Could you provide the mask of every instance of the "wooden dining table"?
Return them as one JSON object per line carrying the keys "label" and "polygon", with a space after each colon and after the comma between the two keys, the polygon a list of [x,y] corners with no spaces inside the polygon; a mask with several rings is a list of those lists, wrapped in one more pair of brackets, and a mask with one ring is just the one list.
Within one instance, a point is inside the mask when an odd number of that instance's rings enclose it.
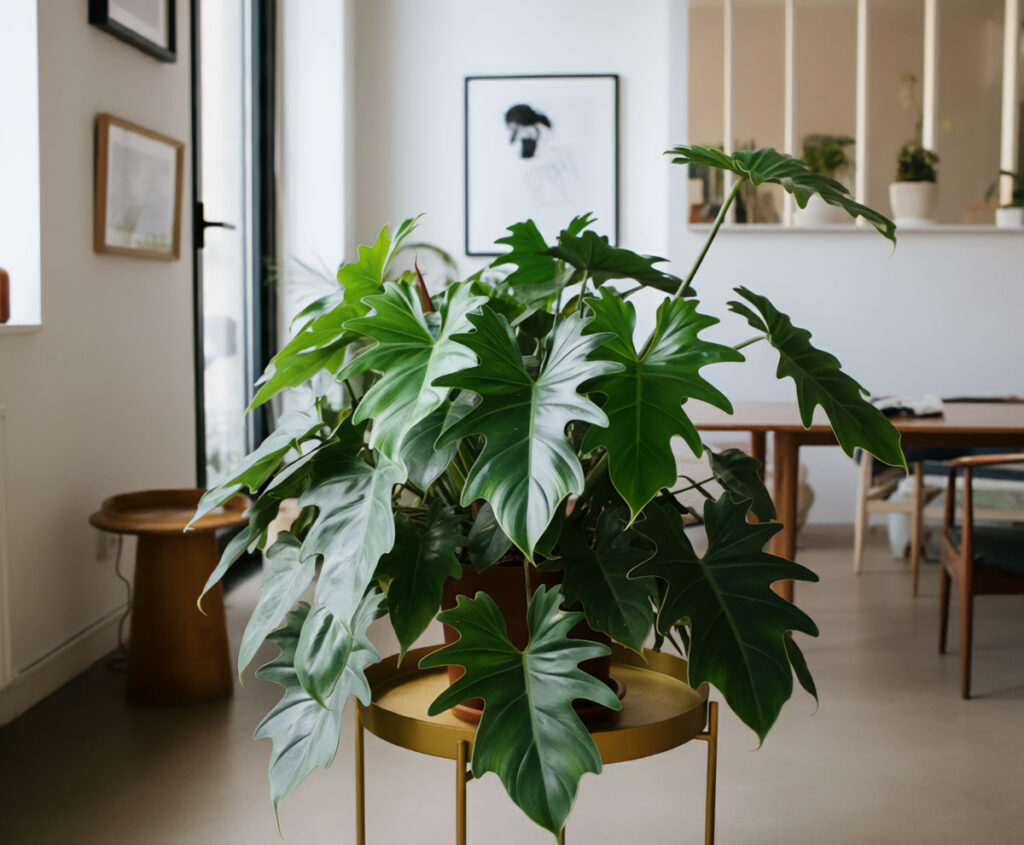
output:
{"label": "wooden dining table", "polygon": [[[778,520],[784,527],[772,540],[772,552],[792,561],[796,556],[799,451],[802,446],[833,446],[838,445],[824,412],[817,408],[810,427],[804,429],[796,402],[767,401],[734,403],[734,413],[730,415],[708,404],[691,400],[686,403],[685,410],[699,431],[750,432],[750,453],[764,465],[767,451],[767,435],[772,434],[774,466],[772,493]],[[1010,450],[1024,448],[1024,401],[946,402],[941,417],[894,417],[891,421],[900,432],[902,447],[1004,447]],[[793,600],[793,581],[777,584],[777,591],[789,600]]]}

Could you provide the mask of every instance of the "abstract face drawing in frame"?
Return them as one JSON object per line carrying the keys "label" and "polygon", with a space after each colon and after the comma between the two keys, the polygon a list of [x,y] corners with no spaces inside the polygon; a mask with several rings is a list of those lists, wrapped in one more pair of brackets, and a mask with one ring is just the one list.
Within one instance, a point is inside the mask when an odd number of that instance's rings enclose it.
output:
{"label": "abstract face drawing in frame", "polygon": [[596,230],[617,242],[618,210],[617,136],[618,132],[618,77],[614,75],[572,75],[556,76],[468,77],[466,81],[466,252],[470,255],[495,255],[498,251],[493,242],[503,236],[510,222],[532,218],[546,239],[552,240],[573,217],[589,212],[597,216]]}

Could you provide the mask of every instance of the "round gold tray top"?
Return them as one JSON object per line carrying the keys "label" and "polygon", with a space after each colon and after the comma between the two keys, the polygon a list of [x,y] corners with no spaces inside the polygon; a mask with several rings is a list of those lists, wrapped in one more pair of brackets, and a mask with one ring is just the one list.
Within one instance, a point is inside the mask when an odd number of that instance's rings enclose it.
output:
{"label": "round gold tray top", "polygon": [[[105,500],[100,510],[90,516],[90,523],[95,527],[109,532],[127,534],[180,534],[194,515],[204,490],[191,488],[141,491],[116,495]],[[237,494],[199,521],[189,532],[204,532],[241,524],[247,521],[245,512],[251,502],[245,495]]]}
{"label": "round gold tray top", "polygon": [[[612,674],[625,683],[627,691],[621,710],[591,726],[590,731],[605,764],[641,758],[672,749],[698,736],[706,727],[709,687],[703,683],[696,691],[687,684],[687,662],[677,657],[645,648],[643,656],[613,645]],[[473,742],[477,726],[460,721],[449,711],[434,717],[426,716],[429,705],[449,684],[446,667],[420,671],[418,664],[422,657],[442,646],[429,646],[408,651],[400,667],[396,654],[365,670],[372,692],[372,702],[368,707],[358,703],[359,719],[365,728],[385,741],[411,750],[455,760],[459,741]]]}

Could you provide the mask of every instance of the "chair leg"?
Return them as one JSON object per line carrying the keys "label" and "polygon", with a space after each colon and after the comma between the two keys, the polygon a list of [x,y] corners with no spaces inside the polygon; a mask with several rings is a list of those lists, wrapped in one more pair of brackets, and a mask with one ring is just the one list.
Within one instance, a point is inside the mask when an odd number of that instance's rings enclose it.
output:
{"label": "chair leg", "polygon": [[973,623],[973,591],[967,588],[960,590],[960,604],[961,672],[961,691],[963,699],[969,699],[970,695]]}
{"label": "chair leg", "polygon": [[923,462],[914,462],[913,467],[914,476],[912,501],[910,562],[912,581],[912,595],[916,596],[918,592],[919,569],[921,553],[924,491],[923,486]]}
{"label": "chair leg", "polygon": [[940,595],[939,608],[940,606],[938,653],[942,654],[946,653],[951,583],[951,577],[945,568],[944,564],[940,564],[941,571],[940,578]]}
{"label": "chair leg", "polygon": [[864,451],[861,455],[861,462],[857,488],[854,532],[855,530],[853,563],[855,573],[860,574],[863,564],[865,534],[867,529],[867,495],[871,483],[872,457]]}

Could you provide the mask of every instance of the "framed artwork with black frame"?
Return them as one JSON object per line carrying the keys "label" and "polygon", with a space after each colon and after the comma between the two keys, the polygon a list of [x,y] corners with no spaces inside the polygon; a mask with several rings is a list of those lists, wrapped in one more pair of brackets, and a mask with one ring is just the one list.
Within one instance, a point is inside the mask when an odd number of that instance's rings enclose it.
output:
{"label": "framed artwork with black frame", "polygon": [[495,244],[510,224],[531,218],[549,243],[575,216],[590,212],[597,218],[595,230],[608,236],[613,245],[618,243],[618,141],[619,77],[613,74],[575,74],[565,75],[473,76],[465,78],[465,246],[467,256],[489,256],[501,254]]}
{"label": "framed artwork with black frame", "polygon": [[90,23],[162,61],[176,62],[176,0],[89,0],[88,13]]}

